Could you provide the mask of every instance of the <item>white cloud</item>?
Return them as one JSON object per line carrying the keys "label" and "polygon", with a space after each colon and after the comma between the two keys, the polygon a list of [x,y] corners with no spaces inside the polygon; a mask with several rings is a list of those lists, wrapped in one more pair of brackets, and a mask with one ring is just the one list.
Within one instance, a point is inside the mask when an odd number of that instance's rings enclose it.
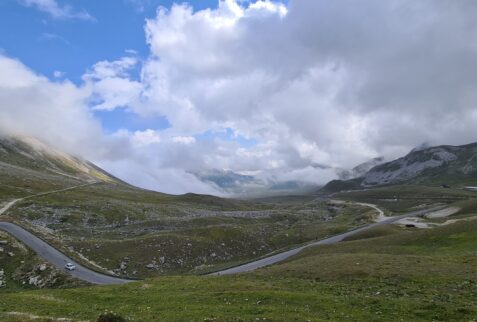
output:
{"label": "white cloud", "polygon": [[152,130],[148,129],[149,130],[141,131],[135,131],[131,139],[137,145],[144,146],[156,143],[160,143],[161,141],[160,135],[156,132]]}
{"label": "white cloud", "polygon": [[[89,132],[100,133],[100,128],[88,114],[81,102],[90,94],[76,87],[72,83],[66,82],[57,83],[51,82],[45,77],[35,74],[18,61],[0,55],[0,68],[2,72],[0,76],[0,99],[2,103],[0,120],[1,128],[17,132],[26,132],[31,131],[39,135],[43,133],[47,136],[51,135],[66,136],[68,132],[77,129],[82,129],[77,132],[82,132],[86,126]],[[51,121],[62,117],[67,123],[57,123],[54,128]]]}
{"label": "white cloud", "polygon": [[[30,126],[50,128],[48,118],[40,118],[44,113],[66,125],[44,136],[49,137],[66,133],[80,146],[88,127],[109,144],[116,142],[120,148],[96,144],[101,152],[93,157],[120,177],[128,177],[132,182],[168,192],[217,191],[196,180],[190,173],[210,169],[223,169],[256,174],[263,180],[324,182],[333,177],[333,170],[324,166],[348,168],[379,155],[396,157],[425,141],[434,144],[461,144],[477,140],[477,100],[477,64],[475,60],[477,52],[477,3],[473,1],[364,0],[358,5],[345,1],[291,0],[287,6],[270,1],[246,2],[223,0],[217,8],[194,12],[188,4],[175,5],[169,10],[159,7],[156,17],[146,20],[145,33],[151,54],[142,62],[134,54],[111,62],[102,60],[84,74],[84,85],[78,88],[67,82],[53,83],[27,70],[19,63],[8,59],[10,67],[1,69],[4,80],[0,93],[9,97],[11,110],[6,116],[10,123],[18,119],[12,106],[25,105],[24,112],[39,113],[40,122]],[[95,109],[111,111],[123,107],[142,119],[167,118],[171,126],[165,130],[124,131],[107,138],[85,107],[87,101]],[[252,138],[256,143],[249,146],[239,142]],[[78,122],[70,129],[67,125],[77,118]],[[60,98],[48,107],[55,94]]]}
{"label": "white cloud", "polygon": [[53,72],[53,76],[56,78],[61,78],[65,76],[65,72],[60,71],[56,70]]}
{"label": "white cloud", "polygon": [[194,137],[188,136],[176,136],[172,138],[172,141],[178,143],[188,145],[192,144],[196,142],[196,140]]}
{"label": "white cloud", "polygon": [[[194,176],[188,173],[183,168],[191,168],[196,159],[192,156],[199,151],[187,151],[186,144],[192,143],[193,138],[184,137],[179,140],[182,144],[175,143],[178,139],[170,135],[162,139],[161,133],[151,130],[130,132],[121,131],[109,136],[104,133],[99,122],[93,116],[88,105],[92,92],[89,84],[79,87],[68,81],[54,82],[43,76],[36,74],[17,60],[0,55],[0,102],[0,133],[34,136],[50,144],[73,154],[82,156],[97,163],[125,180],[143,187],[171,193],[184,193],[190,191],[219,194],[221,192],[201,182]],[[103,75],[114,76],[107,71],[103,70]],[[180,145],[182,150],[173,148]]]}
{"label": "white cloud", "polygon": [[138,98],[142,89],[142,85],[138,82],[130,79],[127,73],[137,65],[137,59],[133,57],[125,57],[119,60],[111,62],[107,61],[102,61],[95,64],[82,78],[93,93],[91,99],[94,109],[99,110],[112,110],[118,107],[124,107],[135,102]]}
{"label": "white cloud", "polygon": [[33,7],[50,15],[54,18],[61,19],[75,19],[90,20],[94,22],[95,18],[85,11],[76,11],[71,7],[67,5],[62,6],[58,4],[56,0],[18,0],[22,5],[29,7]]}
{"label": "white cloud", "polygon": [[343,1],[292,1],[286,9],[283,4],[266,1],[253,2],[247,7],[229,0],[219,2],[218,9],[195,12],[188,5],[176,5],[169,11],[160,8],[156,18],[147,20],[146,32],[152,55],[143,67],[143,85],[148,88],[147,104],[138,104],[134,108],[137,113],[146,110],[167,116],[177,131],[191,133],[206,129],[230,127],[264,143],[259,147],[272,151],[268,164],[288,168],[318,163],[347,167],[383,153],[401,154],[422,141],[438,143],[462,143],[474,139],[477,133],[473,126],[457,132],[455,120],[467,119],[475,108],[476,98],[473,89],[476,79],[477,64],[470,59],[476,55],[476,47],[470,40],[476,37],[477,24],[472,2],[434,1],[365,1],[359,6]]}

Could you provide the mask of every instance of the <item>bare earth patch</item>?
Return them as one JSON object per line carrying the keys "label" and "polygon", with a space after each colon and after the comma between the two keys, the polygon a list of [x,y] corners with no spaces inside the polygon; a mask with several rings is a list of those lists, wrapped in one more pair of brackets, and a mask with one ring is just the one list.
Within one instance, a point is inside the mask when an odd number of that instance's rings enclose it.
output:
{"label": "bare earth patch", "polygon": [[461,210],[460,208],[456,207],[449,207],[437,211],[431,212],[425,215],[426,218],[442,218],[450,216],[456,213]]}

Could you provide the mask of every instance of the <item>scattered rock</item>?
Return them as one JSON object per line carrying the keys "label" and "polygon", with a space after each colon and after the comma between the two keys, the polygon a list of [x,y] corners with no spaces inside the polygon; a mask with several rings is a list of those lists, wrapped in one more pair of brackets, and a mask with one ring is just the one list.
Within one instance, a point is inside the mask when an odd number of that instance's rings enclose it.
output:
{"label": "scattered rock", "polygon": [[30,277],[28,282],[30,286],[31,285],[37,286],[41,284],[42,280],[41,281],[40,276],[33,276],[35,277]]}
{"label": "scattered rock", "polygon": [[46,270],[47,269],[47,265],[46,264],[42,264],[39,266],[39,270],[42,272]]}
{"label": "scattered rock", "polygon": [[6,240],[0,240],[0,245],[7,245],[8,243],[8,241]]}
{"label": "scattered rock", "polygon": [[7,253],[9,257],[13,257],[14,255],[14,253],[13,252],[9,252]]}

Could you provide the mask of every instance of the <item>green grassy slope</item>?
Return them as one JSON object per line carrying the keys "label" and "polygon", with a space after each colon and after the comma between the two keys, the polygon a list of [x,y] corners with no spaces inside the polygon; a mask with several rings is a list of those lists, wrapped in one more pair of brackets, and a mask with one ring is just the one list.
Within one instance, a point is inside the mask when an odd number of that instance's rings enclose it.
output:
{"label": "green grassy slope", "polygon": [[84,184],[94,179],[96,183],[60,193],[32,197],[18,202],[0,219],[13,221],[48,241],[74,258],[93,268],[133,277],[147,277],[172,273],[197,273],[250,260],[268,253],[348,229],[370,221],[374,212],[368,208],[351,206],[331,207],[325,202],[310,202],[310,198],[297,202],[285,197],[276,198],[272,201],[243,201],[196,194],[188,194],[176,196],[139,189],[123,183],[87,162],[57,151],[40,142],[8,138],[0,139],[0,206],[13,199]]}
{"label": "green grassy slope", "polygon": [[112,310],[133,321],[250,321],[254,320],[291,321],[459,321],[473,321],[477,315],[476,301],[477,297],[477,260],[475,256],[477,249],[477,220],[424,231],[394,231],[384,236],[346,242],[337,245],[316,247],[300,254],[285,263],[266,268],[251,274],[223,277],[165,277],[123,286],[33,291],[3,294],[0,298],[0,318],[17,322],[28,315],[12,315],[12,311],[51,318],[94,319],[105,310]]}
{"label": "green grassy slope", "polygon": [[337,193],[333,195],[334,198],[372,203],[396,213],[400,213],[414,210],[417,207],[424,207],[437,204],[451,204],[459,201],[463,202],[477,197],[477,193],[463,190],[459,188],[454,188],[448,189],[435,186],[413,185],[396,185],[369,189]]}
{"label": "green grassy slope", "polygon": [[42,260],[22,244],[4,232],[0,231],[0,293],[19,291],[27,289],[44,288],[71,287],[88,285],[86,283],[76,280],[63,272],[58,270]]}
{"label": "green grassy slope", "polygon": [[[133,188],[126,186],[103,183],[55,194],[32,198],[21,202],[8,212],[8,217],[40,235],[44,238],[73,255],[79,253],[108,270],[115,270],[119,274],[131,276],[155,276],[172,272],[195,273],[210,270],[214,267],[246,261],[273,251],[344,231],[370,221],[375,213],[371,208],[349,205],[333,206],[324,201],[309,203],[272,203],[243,201],[191,194],[180,196],[172,196]],[[122,263],[123,269],[118,271]]]}

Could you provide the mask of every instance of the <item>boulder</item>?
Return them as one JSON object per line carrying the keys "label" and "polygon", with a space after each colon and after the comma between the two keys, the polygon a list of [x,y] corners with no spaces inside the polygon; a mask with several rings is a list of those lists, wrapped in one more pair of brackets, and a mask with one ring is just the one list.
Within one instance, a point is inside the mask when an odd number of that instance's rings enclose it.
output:
{"label": "boulder", "polygon": [[40,276],[36,276],[34,277],[30,277],[28,282],[30,286],[31,285],[38,286],[42,281],[41,282]]}

